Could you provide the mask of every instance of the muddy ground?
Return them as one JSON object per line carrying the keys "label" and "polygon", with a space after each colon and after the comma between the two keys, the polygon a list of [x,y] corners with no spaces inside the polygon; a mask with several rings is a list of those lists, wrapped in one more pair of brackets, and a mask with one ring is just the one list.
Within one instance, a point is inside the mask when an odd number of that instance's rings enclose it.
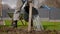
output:
{"label": "muddy ground", "polygon": [[0,34],[60,34],[60,31],[52,30],[54,31],[49,30],[37,31],[31,30],[33,31],[29,32],[28,33],[27,28],[20,27],[19,29],[19,27],[17,28],[8,27],[4,26],[5,27],[0,27]]}

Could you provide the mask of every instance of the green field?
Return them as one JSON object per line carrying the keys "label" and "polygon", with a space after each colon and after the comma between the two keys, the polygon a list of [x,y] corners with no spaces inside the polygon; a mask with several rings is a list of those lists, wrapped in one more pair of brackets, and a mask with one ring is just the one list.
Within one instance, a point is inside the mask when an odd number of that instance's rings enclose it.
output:
{"label": "green field", "polygon": [[[49,30],[60,30],[60,22],[53,22],[43,21],[42,24],[44,28],[44,29]],[[22,26],[28,25],[28,22],[23,21],[24,23],[24,25],[20,22],[22,21],[20,21],[19,20],[17,25],[19,26],[22,25]],[[10,26],[12,21],[10,20],[5,20],[5,25]]]}

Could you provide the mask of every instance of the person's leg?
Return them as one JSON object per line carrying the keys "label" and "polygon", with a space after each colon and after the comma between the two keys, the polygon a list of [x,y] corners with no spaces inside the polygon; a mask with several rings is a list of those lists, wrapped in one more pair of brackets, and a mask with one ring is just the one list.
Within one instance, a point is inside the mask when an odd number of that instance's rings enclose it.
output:
{"label": "person's leg", "polygon": [[34,16],[33,23],[34,28],[36,31],[40,31],[43,30],[43,25],[42,27],[41,21],[39,15],[35,15],[37,16]]}
{"label": "person's leg", "polygon": [[43,30],[43,25],[42,27],[41,21],[39,16],[38,9],[34,8],[33,11],[34,15],[33,13],[33,26],[36,31],[40,31]]}
{"label": "person's leg", "polygon": [[13,20],[12,24],[14,28],[17,27],[17,22],[19,19],[19,17],[20,11],[18,11],[16,10],[13,15]]}
{"label": "person's leg", "polygon": [[33,20],[31,20],[31,27],[33,27]]}
{"label": "person's leg", "polygon": [[[24,9],[22,0],[18,0],[16,6],[15,11],[13,15],[13,27],[17,27],[17,21],[19,20],[19,16],[22,12],[23,13],[24,10],[22,10]],[[23,7],[23,9],[21,8]]]}

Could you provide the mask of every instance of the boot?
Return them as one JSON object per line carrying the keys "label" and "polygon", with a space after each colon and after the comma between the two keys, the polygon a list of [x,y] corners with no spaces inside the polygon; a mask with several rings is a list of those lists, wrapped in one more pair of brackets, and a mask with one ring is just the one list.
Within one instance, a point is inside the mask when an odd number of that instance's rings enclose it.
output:
{"label": "boot", "polygon": [[17,28],[17,20],[15,22],[14,20],[12,24],[13,28]]}

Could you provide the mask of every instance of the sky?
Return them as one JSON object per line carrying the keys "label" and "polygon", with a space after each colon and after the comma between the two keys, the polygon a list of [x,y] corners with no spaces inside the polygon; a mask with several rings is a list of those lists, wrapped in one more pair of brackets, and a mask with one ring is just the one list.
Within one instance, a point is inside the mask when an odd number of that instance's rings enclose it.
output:
{"label": "sky", "polygon": [[2,4],[8,4],[13,10],[16,6],[16,4],[17,0],[2,0]]}

